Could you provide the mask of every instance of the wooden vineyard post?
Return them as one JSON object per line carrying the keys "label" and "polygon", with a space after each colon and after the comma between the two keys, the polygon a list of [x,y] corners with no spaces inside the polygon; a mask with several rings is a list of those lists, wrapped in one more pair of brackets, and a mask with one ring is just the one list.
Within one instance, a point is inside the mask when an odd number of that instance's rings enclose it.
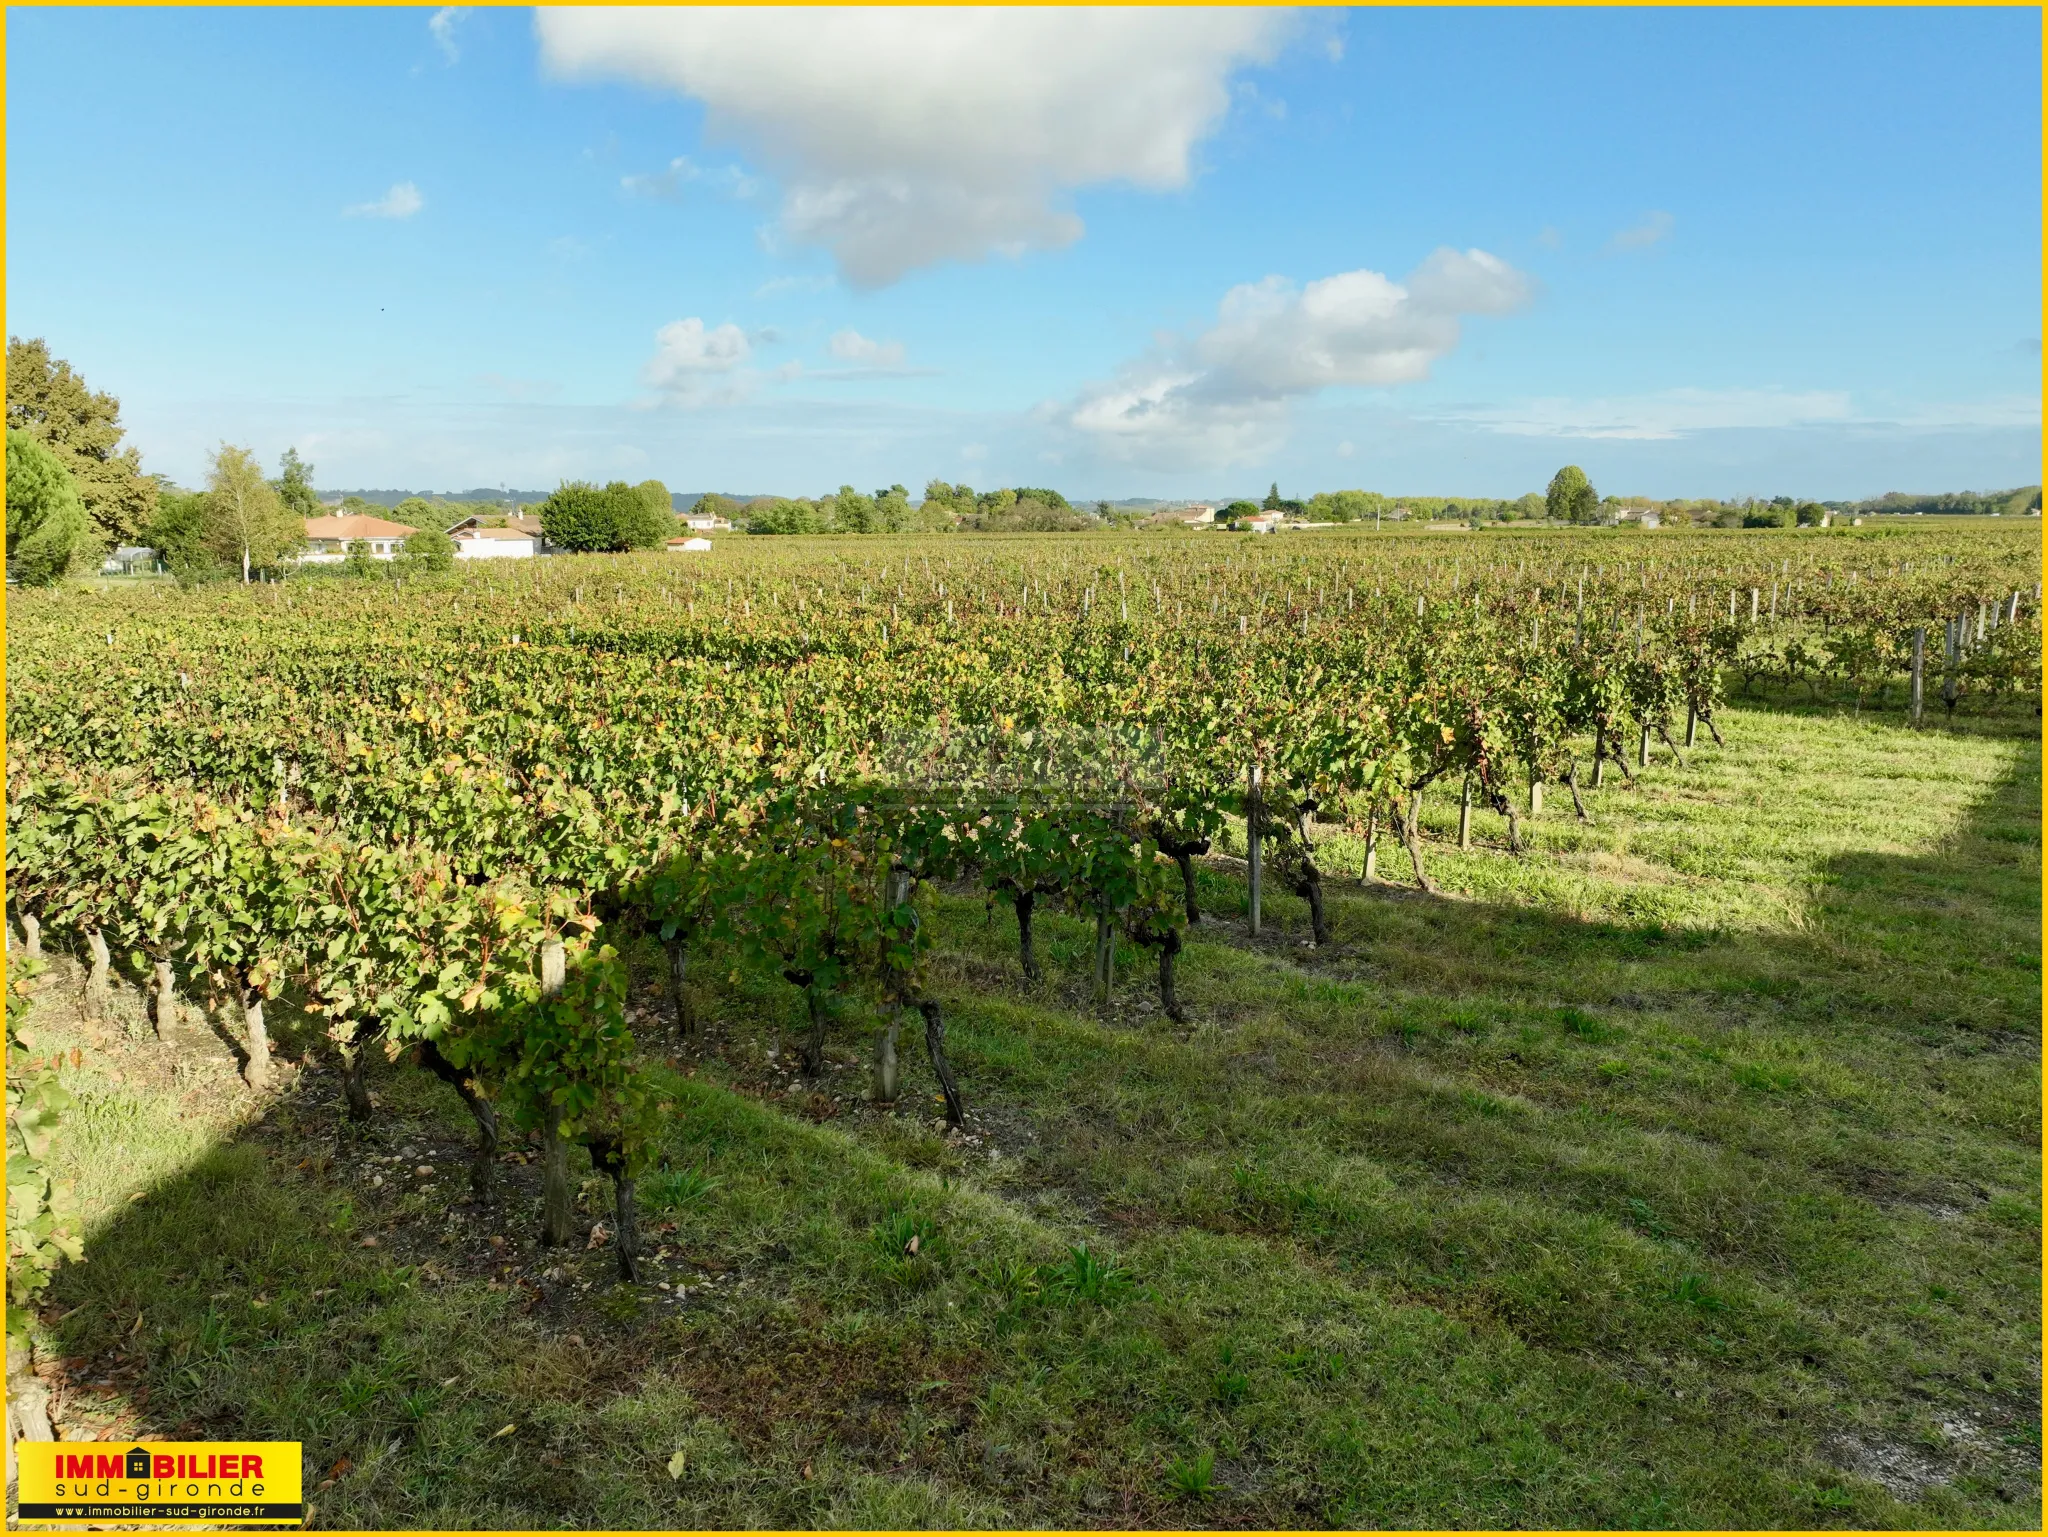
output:
{"label": "wooden vineyard post", "polygon": [[1962,620],[1952,619],[1946,624],[1944,647],[1944,679],[1942,695],[1946,711],[1952,719],[1959,692],[1957,673],[1961,647],[1960,640]]}
{"label": "wooden vineyard post", "polygon": [[1361,882],[1369,885],[1377,876],[1377,864],[1379,820],[1379,808],[1376,803],[1368,813],[1366,833],[1366,848],[1361,873]]}
{"label": "wooden vineyard post", "polygon": [[1529,801],[1531,818],[1533,819],[1541,815],[1543,803],[1543,781],[1538,777],[1531,776]]}
{"label": "wooden vineyard post", "polygon": [[1472,777],[1469,771],[1464,778],[1461,793],[1458,829],[1458,846],[1461,851],[1469,851],[1471,847],[1471,825],[1473,800]]}
{"label": "wooden vineyard post", "polygon": [[87,931],[86,936],[91,962],[85,989],[85,1000],[88,1016],[103,1020],[107,1014],[109,998],[110,951],[101,930],[95,928]]}
{"label": "wooden vineyard post", "polygon": [[1107,1006],[1111,993],[1111,968],[1113,953],[1113,934],[1106,899],[1098,899],[1094,956],[1094,998],[1097,1006]]}
{"label": "wooden vineyard post", "polygon": [[1651,726],[1646,718],[1641,724],[1639,748],[1639,767],[1647,767],[1650,761],[1651,735]]}
{"label": "wooden vineyard post", "polygon": [[1758,588],[1752,587],[1750,594],[1750,620],[1753,624],[1757,621],[1759,613],[1759,600],[1760,594]]}
{"label": "wooden vineyard post", "polygon": [[39,919],[25,911],[18,914],[18,919],[24,935],[24,951],[26,959],[39,962],[43,957],[41,942],[41,929]]}
{"label": "wooden vineyard post", "polygon": [[1913,635],[1911,667],[1910,700],[1910,723],[1917,727],[1922,720],[1923,703],[1926,628],[1922,626],[1916,628]]}
{"label": "wooden vineyard post", "polygon": [[170,1029],[175,1025],[177,1018],[177,1006],[174,991],[173,969],[170,960],[159,958],[154,961],[154,975],[155,983],[152,1016],[153,1027],[159,1039],[168,1039]]}
{"label": "wooden vineyard post", "polygon": [[1698,725],[1698,710],[1695,704],[1688,704],[1685,740],[1685,746],[1689,749],[1695,745]]}
{"label": "wooden vineyard post", "polygon": [[[554,1247],[566,1246],[571,1240],[572,1213],[567,1162],[567,1146],[561,1134],[562,1113],[559,1104],[550,1103],[545,1110],[542,1143],[542,1243]],[[540,953],[540,991],[543,999],[560,995],[566,983],[566,953],[559,938],[545,941]]]}
{"label": "wooden vineyard post", "polygon": [[1261,925],[1262,852],[1260,795],[1261,787],[1261,767],[1255,764],[1249,771],[1249,791],[1247,801],[1247,838],[1249,901],[1249,932],[1254,937],[1259,936]]}
{"label": "wooden vineyard post", "polygon": [[[888,1019],[877,1035],[871,1099],[877,1104],[893,1104],[897,1100],[899,1083],[898,1051],[901,1025],[901,1005],[890,1009]],[[886,902],[891,910],[901,907],[907,899],[910,882],[908,872],[899,868],[891,868]]]}
{"label": "wooden vineyard post", "polygon": [[270,1044],[263,1012],[263,996],[256,988],[245,983],[241,998],[243,1008],[248,1057],[244,1070],[245,1081],[252,1090],[260,1091],[268,1085],[270,1068]]}
{"label": "wooden vineyard post", "polygon": [[1606,756],[1605,745],[1604,724],[1596,722],[1595,735],[1595,757],[1593,769],[1592,787],[1597,789],[1604,785],[1605,763]]}

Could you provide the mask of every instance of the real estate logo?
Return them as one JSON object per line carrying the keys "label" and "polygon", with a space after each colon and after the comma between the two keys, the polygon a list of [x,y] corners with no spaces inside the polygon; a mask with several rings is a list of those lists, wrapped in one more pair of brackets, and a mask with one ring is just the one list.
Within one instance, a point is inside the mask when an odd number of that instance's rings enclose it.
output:
{"label": "real estate logo", "polygon": [[303,1520],[301,1443],[291,1442],[151,1442],[131,1443],[17,1442],[20,1520],[59,1524],[136,1524],[205,1522],[210,1525],[292,1524]]}

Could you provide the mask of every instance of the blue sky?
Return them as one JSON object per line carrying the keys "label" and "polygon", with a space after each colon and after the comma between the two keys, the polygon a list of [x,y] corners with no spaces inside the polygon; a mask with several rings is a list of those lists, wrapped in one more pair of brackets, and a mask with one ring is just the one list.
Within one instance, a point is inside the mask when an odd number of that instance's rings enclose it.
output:
{"label": "blue sky", "polygon": [[2030,483],[2040,466],[2040,16],[2035,10],[1396,10],[911,13],[11,9],[7,22],[8,321],[117,394],[146,466],[190,485],[223,438],[274,458],[297,445],[324,486],[547,486],[564,477],[660,477],[674,489],[815,494],[840,484],[1051,484],[1077,498],[1357,487],[1415,493],[1519,495],[1576,461],[1602,490],[1653,495],[1851,495]]}

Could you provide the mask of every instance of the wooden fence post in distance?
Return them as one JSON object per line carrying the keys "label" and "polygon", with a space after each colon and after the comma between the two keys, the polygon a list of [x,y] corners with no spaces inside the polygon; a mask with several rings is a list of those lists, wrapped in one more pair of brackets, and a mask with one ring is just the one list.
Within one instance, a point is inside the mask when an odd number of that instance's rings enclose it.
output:
{"label": "wooden fence post in distance", "polygon": [[1923,625],[1916,628],[1913,635],[1911,669],[1910,706],[1910,723],[1917,727],[1922,719],[1923,704],[1926,629]]}

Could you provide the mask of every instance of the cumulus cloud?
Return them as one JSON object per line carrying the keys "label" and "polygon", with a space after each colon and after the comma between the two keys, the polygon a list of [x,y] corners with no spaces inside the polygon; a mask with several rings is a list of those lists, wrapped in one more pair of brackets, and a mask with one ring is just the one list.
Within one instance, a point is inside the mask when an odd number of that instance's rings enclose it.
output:
{"label": "cumulus cloud", "polygon": [[453,64],[459,60],[459,48],[455,35],[457,26],[470,15],[472,7],[447,6],[439,9],[428,21],[428,30],[449,64]]}
{"label": "cumulus cloud", "polygon": [[1675,217],[1669,212],[1652,210],[1639,223],[1616,233],[1611,242],[1614,249],[1624,251],[1648,249],[1669,237],[1675,226]]}
{"label": "cumulus cloud", "polygon": [[1195,145],[1228,113],[1233,70],[1272,59],[1293,24],[1287,12],[1231,9],[865,8],[832,9],[571,8],[541,9],[535,22],[545,66],[568,80],[628,79],[701,101],[708,135],[734,144],[782,182],[781,234],[831,249],[849,283],[873,288],[935,263],[1065,246],[1079,237],[1082,223],[1062,202],[1071,189],[1110,182],[1166,191],[1189,182]]}
{"label": "cumulus cloud", "polygon": [[1291,401],[1332,386],[1394,386],[1426,378],[1432,364],[1458,346],[1464,316],[1508,313],[1529,301],[1533,286],[1523,274],[1487,252],[1441,248],[1399,283],[1365,268],[1298,285],[1280,276],[1238,286],[1223,296],[1215,325],[1197,336],[1164,344],[1124,369],[1116,379],[1087,391],[1067,414],[1067,424],[1122,458],[1195,457],[1221,465],[1258,456],[1276,443]]}
{"label": "cumulus cloud", "polygon": [[739,386],[731,377],[747,363],[753,350],[746,332],[731,322],[708,329],[701,318],[692,316],[669,323],[656,332],[656,352],[642,368],[642,382],[670,398],[688,404],[716,398],[730,398]]}
{"label": "cumulus cloud", "polygon": [[382,199],[350,206],[344,209],[344,216],[392,219],[407,219],[418,213],[425,205],[424,197],[414,183],[405,181],[393,185]]}

